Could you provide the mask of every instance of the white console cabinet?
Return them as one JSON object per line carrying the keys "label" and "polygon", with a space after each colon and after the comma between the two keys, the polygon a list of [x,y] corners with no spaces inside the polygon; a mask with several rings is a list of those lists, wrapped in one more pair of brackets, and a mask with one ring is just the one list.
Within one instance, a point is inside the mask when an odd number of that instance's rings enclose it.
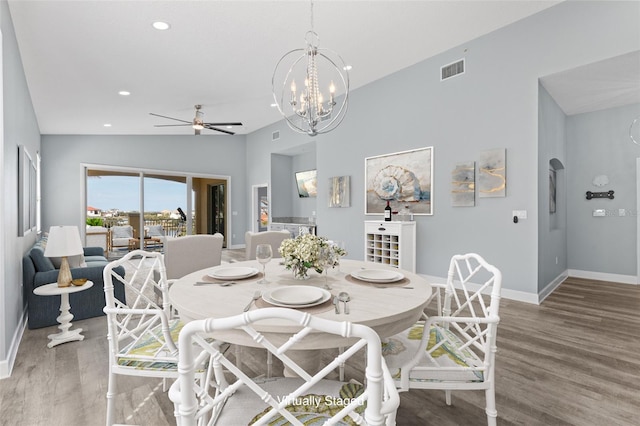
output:
{"label": "white console cabinet", "polygon": [[384,264],[410,271],[415,273],[416,265],[416,222],[376,221],[365,221],[365,261],[375,263]]}

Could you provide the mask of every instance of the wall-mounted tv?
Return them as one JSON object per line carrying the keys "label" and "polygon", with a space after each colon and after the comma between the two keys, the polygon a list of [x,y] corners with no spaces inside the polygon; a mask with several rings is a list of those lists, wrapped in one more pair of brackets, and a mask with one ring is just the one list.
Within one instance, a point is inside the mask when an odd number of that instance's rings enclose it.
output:
{"label": "wall-mounted tv", "polygon": [[317,197],[317,170],[310,170],[308,171],[304,171],[296,172],[295,176],[299,198]]}

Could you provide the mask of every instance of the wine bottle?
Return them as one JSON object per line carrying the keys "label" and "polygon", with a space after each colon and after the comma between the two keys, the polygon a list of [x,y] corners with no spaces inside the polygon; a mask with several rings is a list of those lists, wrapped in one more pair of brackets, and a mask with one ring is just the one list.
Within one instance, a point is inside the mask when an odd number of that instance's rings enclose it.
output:
{"label": "wine bottle", "polygon": [[384,220],[387,221],[391,221],[392,215],[392,211],[388,199],[384,211]]}

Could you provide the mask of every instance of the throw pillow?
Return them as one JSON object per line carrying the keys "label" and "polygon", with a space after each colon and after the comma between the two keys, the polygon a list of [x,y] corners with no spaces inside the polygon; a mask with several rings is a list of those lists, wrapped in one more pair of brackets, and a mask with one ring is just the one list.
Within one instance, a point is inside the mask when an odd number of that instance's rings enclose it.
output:
{"label": "throw pillow", "polygon": [[30,256],[34,264],[35,268],[37,272],[44,272],[56,269],[53,264],[49,258],[44,256],[44,248],[37,245],[32,248],[30,252]]}
{"label": "throw pillow", "polygon": [[147,235],[150,237],[161,237],[165,235],[162,225],[149,225],[147,229]]}
{"label": "throw pillow", "polygon": [[114,238],[133,238],[133,231],[131,226],[115,226],[111,228],[112,236]]}

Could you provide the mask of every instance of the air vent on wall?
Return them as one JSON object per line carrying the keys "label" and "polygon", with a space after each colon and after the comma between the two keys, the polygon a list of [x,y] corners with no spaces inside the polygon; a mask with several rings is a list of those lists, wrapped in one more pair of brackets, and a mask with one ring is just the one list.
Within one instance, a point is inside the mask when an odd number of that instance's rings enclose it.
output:
{"label": "air vent on wall", "polygon": [[280,137],[280,132],[278,131],[274,131],[272,134],[272,141],[278,140]]}
{"label": "air vent on wall", "polygon": [[465,60],[461,58],[461,60],[454,62],[441,67],[441,81],[448,79],[457,75],[464,74],[465,70]]}

